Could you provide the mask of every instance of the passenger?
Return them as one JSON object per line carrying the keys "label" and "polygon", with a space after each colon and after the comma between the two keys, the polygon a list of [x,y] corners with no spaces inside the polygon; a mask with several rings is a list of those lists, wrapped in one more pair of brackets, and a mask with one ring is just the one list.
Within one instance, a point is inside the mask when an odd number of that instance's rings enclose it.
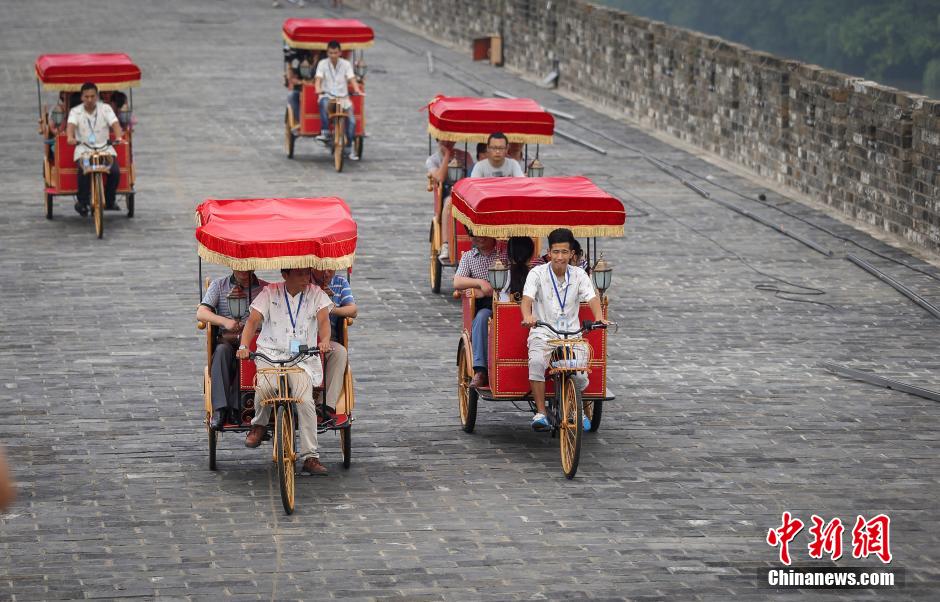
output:
{"label": "passenger", "polygon": [[329,127],[328,104],[331,99],[336,99],[347,113],[346,130],[346,145],[349,150],[349,159],[356,162],[359,158],[352,146],[352,142],[355,135],[355,118],[348,92],[348,88],[350,84],[357,95],[365,95],[356,79],[353,67],[350,61],[341,57],[341,49],[339,41],[333,40],[327,44],[327,57],[318,63],[315,75],[315,85],[319,100],[319,109],[321,121],[321,134],[316,138],[325,143],[329,138]]}
{"label": "passenger", "polygon": [[[578,329],[580,302],[587,302],[596,321],[607,323],[603,316],[601,304],[588,275],[583,269],[569,265],[575,238],[570,230],[562,228],[551,231],[548,237],[550,263],[534,267],[527,276],[522,299],[522,324],[532,329],[527,339],[530,386],[537,411],[532,421],[533,429],[539,431],[550,430],[551,425],[545,414],[545,374],[553,348],[547,341],[557,336],[546,328],[535,326],[536,321],[546,322],[561,331],[573,331]],[[577,387],[582,391],[588,386],[586,373],[575,373],[572,377]],[[590,422],[585,415],[584,428],[590,429]]]}
{"label": "passenger", "polygon": [[[343,387],[348,357],[347,349],[341,344],[339,335],[343,321],[347,318],[355,318],[357,314],[357,306],[348,280],[331,269],[329,270],[313,270],[313,282],[332,298],[333,306],[330,311],[331,333],[331,349],[324,355],[325,371],[325,400],[328,418],[335,417],[340,392]],[[335,422],[335,426],[341,426],[348,418],[344,416]]]}
{"label": "passenger", "polygon": [[218,340],[213,353],[210,369],[212,406],[213,412],[209,427],[219,431],[225,423],[241,424],[240,411],[239,386],[235,353],[239,343],[239,337],[244,325],[235,318],[230,306],[229,295],[237,289],[252,300],[258,297],[262,290],[268,283],[257,278],[252,271],[244,271],[234,270],[232,275],[219,278],[211,282],[197,310],[196,316],[197,320],[214,325],[220,329]]}
{"label": "passenger", "polygon": [[463,168],[463,173],[467,174],[474,167],[474,162],[466,152],[460,149],[456,149],[454,141],[438,140],[438,150],[426,159],[426,168],[428,173],[438,184],[443,186],[441,195],[443,200],[441,216],[442,239],[443,243],[439,255],[440,261],[449,261],[449,242],[453,235],[453,219],[451,213],[451,201],[450,192],[454,182],[450,180],[448,166],[452,159],[456,158],[458,162]]}
{"label": "passenger", "polygon": [[[56,139],[58,135],[65,132],[67,128],[67,119],[69,112],[69,94],[64,91],[59,93],[58,101],[55,107],[45,115],[41,128],[46,143],[49,147],[48,154],[50,162],[54,164],[55,158],[55,149]],[[57,112],[59,116],[59,123],[57,126],[52,115]]]}
{"label": "passenger", "polygon": [[136,123],[136,117],[132,115],[128,117],[130,108],[128,103],[128,99],[127,95],[119,91],[115,91],[111,96],[111,105],[116,114],[121,125],[126,131],[130,131]]}
{"label": "passenger", "polygon": [[300,128],[301,116],[301,97],[304,83],[310,83],[313,79],[313,74],[316,64],[313,51],[298,51],[291,54],[290,60],[285,63],[285,84],[288,88],[288,102],[291,109],[294,125],[292,129],[296,132]]}
{"label": "passenger", "polygon": [[[241,335],[241,344],[237,353],[238,359],[248,359],[248,347],[260,325],[261,333],[257,340],[257,350],[273,359],[286,359],[298,351],[300,346],[316,347],[324,354],[330,351],[330,332],[329,313],[332,303],[327,295],[318,287],[311,284],[311,268],[281,269],[284,282],[271,284],[264,288],[252,304],[250,314]],[[300,397],[301,402],[295,405],[298,418],[299,447],[298,456],[302,463],[302,471],[314,475],[325,475],[329,472],[319,461],[317,434],[317,414],[311,388],[322,383],[322,365],[319,357],[309,356],[297,364],[304,372],[290,374],[288,378],[292,392]],[[269,423],[272,405],[261,404],[262,399],[276,393],[277,387],[273,378],[258,375],[255,395],[256,413],[245,441],[246,447],[255,448],[260,445]],[[270,366],[263,360],[257,359],[256,364],[259,369]]]}
{"label": "passenger", "polygon": [[529,270],[529,263],[535,250],[534,242],[528,237],[510,237],[507,244],[507,253],[509,261],[509,277],[507,286],[500,294],[500,301],[506,302],[511,301],[517,303],[521,301],[524,286]]}
{"label": "passenger", "polygon": [[507,157],[508,143],[507,137],[501,131],[490,134],[487,141],[488,158],[475,164],[470,177],[526,177],[520,165],[516,160]]}
{"label": "passenger", "polygon": [[470,386],[479,387],[488,387],[487,361],[488,353],[488,320],[492,314],[492,300],[493,290],[487,278],[490,267],[499,259],[508,264],[505,245],[497,243],[496,239],[491,237],[475,236],[468,230],[474,247],[461,256],[453,281],[454,290],[466,291],[465,295],[476,297],[476,313],[473,320],[471,336],[473,351],[473,366],[474,374]]}
{"label": "passenger", "polygon": [[[81,162],[82,154],[91,152],[109,140],[109,128],[114,137],[114,143],[119,143],[124,133],[114,112],[108,104],[99,101],[97,86],[91,82],[87,82],[81,86],[81,96],[82,104],[74,108],[69,112],[67,128],[68,143],[75,146],[73,158],[78,168],[78,199],[75,205],[75,210],[84,217],[88,214],[91,175],[82,173]],[[111,164],[105,187],[105,210],[117,210],[116,194],[120,178],[120,172],[115,150],[108,146],[98,151],[115,157]]]}
{"label": "passenger", "polygon": [[520,166],[524,164],[524,160],[523,153],[524,144],[518,142],[508,143],[507,157],[516,160],[520,165]]}
{"label": "passenger", "polygon": [[483,142],[476,144],[476,160],[477,162],[485,160],[488,156],[487,151],[487,144]]}
{"label": "passenger", "polygon": [[[583,249],[577,239],[574,239],[571,248],[572,253],[569,262],[570,265],[580,267],[589,273],[590,272],[587,260],[584,257]],[[551,262],[550,253],[545,253],[533,262],[533,266],[545,264]]]}

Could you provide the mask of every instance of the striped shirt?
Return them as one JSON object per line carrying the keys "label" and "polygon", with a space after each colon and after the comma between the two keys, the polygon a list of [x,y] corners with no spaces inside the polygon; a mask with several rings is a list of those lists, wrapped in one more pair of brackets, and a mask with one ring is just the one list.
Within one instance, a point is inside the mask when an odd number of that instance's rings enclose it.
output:
{"label": "striped shirt", "polygon": [[[331,280],[328,286],[332,292],[331,299],[335,307],[340,307],[354,304],[355,300],[349,283],[347,279],[339,274],[335,274]],[[331,316],[331,340],[339,342],[338,335],[340,323],[344,318],[336,316]]]}

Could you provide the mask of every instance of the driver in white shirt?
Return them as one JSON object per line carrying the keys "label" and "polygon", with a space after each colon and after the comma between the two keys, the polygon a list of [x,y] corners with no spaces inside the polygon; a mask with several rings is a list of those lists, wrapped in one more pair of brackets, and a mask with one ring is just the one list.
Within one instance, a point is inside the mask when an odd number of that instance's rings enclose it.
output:
{"label": "driver in white shirt", "polygon": [[[329,138],[329,125],[328,104],[331,99],[336,99],[347,113],[346,128],[346,143],[347,149],[351,149],[352,142],[355,135],[356,122],[348,92],[349,84],[357,95],[364,94],[356,78],[352,64],[347,60],[341,57],[341,47],[339,41],[333,40],[327,44],[327,57],[318,63],[316,70],[314,83],[319,99],[319,109],[321,121],[321,134],[316,138],[325,143]],[[349,156],[350,160],[359,160],[354,150],[349,150]]]}
{"label": "driver in white shirt", "polygon": [[75,205],[75,210],[84,217],[88,214],[90,191],[90,175],[85,175],[82,170],[82,155],[96,151],[115,156],[106,179],[105,190],[105,210],[117,210],[116,194],[120,178],[120,170],[115,151],[112,147],[106,145],[109,139],[109,129],[114,137],[112,144],[120,143],[123,133],[120,123],[111,106],[99,100],[98,89],[93,82],[85,82],[81,88],[81,96],[82,104],[70,109],[66,131],[68,144],[75,146],[73,158],[78,168],[78,200]]}

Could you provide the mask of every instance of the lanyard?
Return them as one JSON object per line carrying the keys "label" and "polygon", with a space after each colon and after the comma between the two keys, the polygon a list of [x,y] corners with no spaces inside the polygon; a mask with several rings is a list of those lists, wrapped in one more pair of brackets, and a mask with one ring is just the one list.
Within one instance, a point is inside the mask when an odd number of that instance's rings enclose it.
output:
{"label": "lanyard", "polygon": [[327,58],[328,62],[327,67],[329,70],[331,77],[330,87],[336,97],[343,96],[339,94],[340,90],[337,81],[337,70],[340,64],[338,59],[337,61],[337,65],[334,67],[331,61]]}
{"label": "lanyard", "polygon": [[88,117],[87,110],[85,113],[85,120],[88,127],[90,131],[92,138],[94,135],[94,131],[97,124],[98,116],[98,106],[96,105],[94,116],[94,125]]}
{"label": "lanyard", "polygon": [[300,311],[303,301],[305,293],[301,292],[300,297],[297,308],[297,316],[296,320],[292,311],[287,291],[287,287],[285,285],[284,291],[285,300],[291,323],[292,328],[292,332],[296,335],[296,323],[300,316]]}
{"label": "lanyard", "polygon": [[551,276],[555,294],[560,306],[562,314],[564,313],[568,292],[570,288],[570,269],[566,267],[566,279],[564,301],[559,292],[557,282],[553,270],[549,266],[549,271]]}

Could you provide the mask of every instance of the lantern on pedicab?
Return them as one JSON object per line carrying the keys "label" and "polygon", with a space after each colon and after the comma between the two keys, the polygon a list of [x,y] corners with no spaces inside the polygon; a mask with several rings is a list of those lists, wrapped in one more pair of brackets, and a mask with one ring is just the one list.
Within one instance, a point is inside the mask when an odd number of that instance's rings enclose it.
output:
{"label": "lantern on pedicab", "polygon": [[604,258],[602,253],[600,258],[595,265],[591,274],[592,279],[595,286],[603,297],[606,291],[610,287],[612,279],[612,267]]}
{"label": "lantern on pedicab", "polygon": [[497,259],[492,266],[488,269],[487,279],[489,283],[495,291],[500,292],[506,286],[508,277],[508,267],[503,263],[501,259]]}
{"label": "lantern on pedicab", "polygon": [[456,182],[465,176],[464,168],[455,156],[448,165],[448,180],[451,182]]}
{"label": "lantern on pedicab", "polygon": [[354,74],[359,81],[361,81],[365,78],[368,68],[366,63],[364,57],[360,57],[354,64]]}
{"label": "lantern on pedicab", "polygon": [[57,106],[52,110],[50,115],[53,123],[57,128],[62,124],[65,115],[63,111]]}
{"label": "lantern on pedicab", "polygon": [[538,177],[542,177],[544,174],[544,166],[538,158],[536,157],[530,164],[527,171],[527,177],[533,178]]}
{"label": "lantern on pedicab", "polygon": [[128,128],[132,121],[133,113],[132,109],[128,108],[119,111],[117,115],[119,122],[124,129]]}
{"label": "lantern on pedicab", "polygon": [[241,286],[234,286],[227,297],[230,312],[237,321],[241,322],[246,318],[249,310],[248,302],[248,298]]}

